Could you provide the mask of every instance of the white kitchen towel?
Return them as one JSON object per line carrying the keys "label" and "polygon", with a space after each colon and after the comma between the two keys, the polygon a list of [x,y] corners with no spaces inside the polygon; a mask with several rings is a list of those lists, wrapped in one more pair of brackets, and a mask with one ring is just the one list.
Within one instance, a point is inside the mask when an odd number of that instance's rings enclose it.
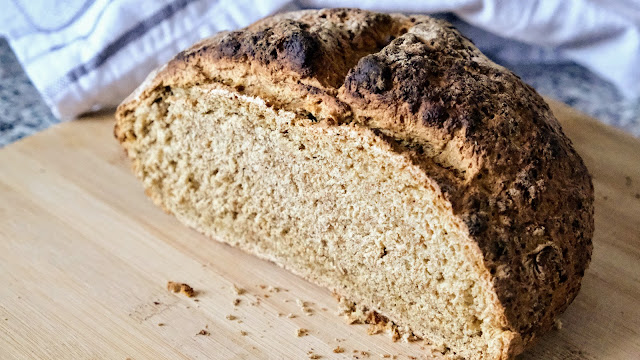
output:
{"label": "white kitchen towel", "polygon": [[474,25],[505,37],[546,47],[535,53],[500,49],[494,38],[485,44],[481,39],[475,39],[481,49],[489,49],[507,57],[509,61],[539,61],[550,62],[571,59],[589,68],[612,82],[628,97],[640,97],[640,4],[633,0],[532,0],[528,1],[484,0],[447,0],[413,1],[354,0],[338,1],[310,0],[153,0],[68,0],[63,2],[43,0],[9,0],[0,13],[0,32],[6,36],[27,73],[55,114],[63,120],[73,118],[85,112],[115,106],[129,94],[152,69],[165,62],[178,52],[200,39],[222,30],[236,29],[275,12],[308,8],[347,6],[376,10],[419,13],[452,12]]}

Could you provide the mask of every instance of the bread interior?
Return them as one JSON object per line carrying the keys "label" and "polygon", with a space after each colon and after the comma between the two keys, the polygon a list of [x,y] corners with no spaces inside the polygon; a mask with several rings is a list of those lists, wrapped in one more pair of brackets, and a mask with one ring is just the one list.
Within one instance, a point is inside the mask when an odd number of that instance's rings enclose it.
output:
{"label": "bread interior", "polygon": [[291,112],[275,109],[259,99],[241,95],[213,85],[201,85],[184,89],[174,88],[154,101],[146,101],[119,124],[127,139],[124,145],[133,161],[135,170],[153,201],[174,214],[184,223],[215,239],[238,247],[281,266],[388,318],[400,327],[448,351],[449,355],[472,359],[499,358],[508,346],[512,334],[505,330],[501,313],[478,249],[434,182],[405,155],[394,150],[371,130],[356,124],[329,125]]}

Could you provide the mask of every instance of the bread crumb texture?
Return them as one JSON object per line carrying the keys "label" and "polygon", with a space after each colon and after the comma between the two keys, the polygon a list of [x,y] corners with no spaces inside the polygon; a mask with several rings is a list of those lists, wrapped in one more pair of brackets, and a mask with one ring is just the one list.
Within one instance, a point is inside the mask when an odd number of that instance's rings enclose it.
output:
{"label": "bread crumb texture", "polygon": [[576,295],[591,255],[593,227],[593,189],[588,171],[541,97],[511,72],[491,62],[448,23],[424,16],[391,15],[352,9],[330,9],[278,14],[238,31],[224,32],[193,45],[153,74],[118,108],[115,135],[126,151],[150,199],[184,223],[213,238],[269,260],[348,299],[349,318],[370,322],[369,333],[390,332],[395,339],[423,338],[450,358],[481,359],[511,359],[549,330]]}
{"label": "bread crumb texture", "polygon": [[193,297],[195,296],[195,292],[193,288],[187,284],[185,283],[179,283],[171,281],[168,281],[167,286],[167,290],[168,290],[174,293],[180,293],[188,297]]}

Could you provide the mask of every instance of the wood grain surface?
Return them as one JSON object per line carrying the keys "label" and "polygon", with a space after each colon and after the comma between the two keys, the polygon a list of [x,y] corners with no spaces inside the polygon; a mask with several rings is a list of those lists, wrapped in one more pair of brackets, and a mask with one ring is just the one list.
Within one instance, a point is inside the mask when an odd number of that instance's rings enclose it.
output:
{"label": "wood grain surface", "polygon": [[[104,114],[60,125],[0,150],[0,359],[254,359],[304,359],[315,353],[323,358],[376,358],[397,355],[398,359],[431,358],[419,343],[394,343],[385,335],[367,335],[366,325],[348,325],[336,313],[336,302],[328,292],[293,275],[274,265],[209,239],[184,226],[149,202],[112,135],[113,116]],[[596,192],[596,225],[593,260],[583,282],[582,291],[562,318],[562,329],[552,331],[521,359],[640,359],[640,141],[599,123],[566,106],[550,101],[555,113],[593,175]],[[198,292],[193,299],[166,291],[168,280],[187,282]],[[306,301],[313,312],[308,316],[297,302]],[[297,329],[308,329],[308,335],[297,337]],[[246,291],[239,295],[233,285]],[[332,352],[339,346],[344,353]],[[209,335],[197,335],[204,329]]]}

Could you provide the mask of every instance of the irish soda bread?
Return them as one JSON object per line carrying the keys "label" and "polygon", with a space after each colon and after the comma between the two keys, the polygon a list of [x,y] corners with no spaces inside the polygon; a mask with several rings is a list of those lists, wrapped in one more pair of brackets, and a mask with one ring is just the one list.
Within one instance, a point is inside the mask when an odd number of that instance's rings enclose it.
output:
{"label": "irish soda bread", "polygon": [[118,108],[115,131],[150,199],[186,224],[214,238],[270,260],[326,288],[380,318],[385,317],[402,331],[427,340],[453,358],[478,359],[508,359],[519,353],[546,332],[574,298],[590,259],[593,228],[593,188],[588,172],[540,95],[509,71],[491,62],[448,23],[423,16],[390,15],[349,9],[292,12],[267,18],[239,31],[220,33],[185,50],[156,72]]}

